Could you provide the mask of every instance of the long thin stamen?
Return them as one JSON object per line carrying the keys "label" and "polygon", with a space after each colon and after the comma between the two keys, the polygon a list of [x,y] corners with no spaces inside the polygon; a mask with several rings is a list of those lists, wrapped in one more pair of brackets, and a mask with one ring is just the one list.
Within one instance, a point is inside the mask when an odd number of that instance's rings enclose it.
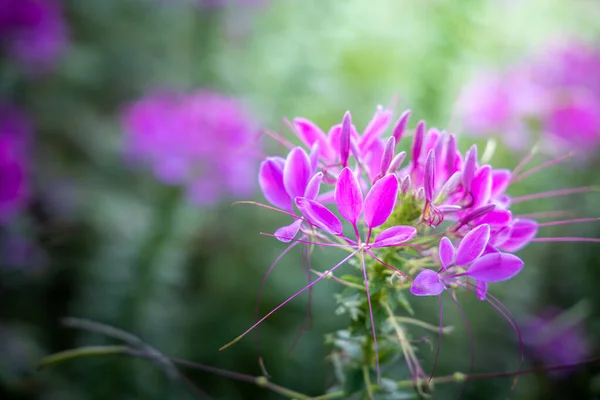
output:
{"label": "long thin stamen", "polygon": [[515,176],[519,174],[519,173],[525,166],[533,157],[537,152],[537,146],[534,146],[528,154],[513,170],[513,176]]}
{"label": "long thin stamen", "polygon": [[525,218],[538,220],[548,218],[555,218],[566,217],[575,215],[574,211],[564,210],[558,210],[554,211],[536,212],[524,214],[516,214],[515,217],[518,218]]}
{"label": "long thin stamen", "polygon": [[[279,255],[270,266],[264,275],[261,282],[258,293],[255,305],[255,319],[258,320],[259,318],[260,304],[263,290],[267,279],[270,274],[282,258],[298,244],[297,242],[291,244],[285,249]],[[260,329],[257,329],[257,344],[259,356],[259,363],[263,371],[264,375],[269,376],[264,365],[264,363],[262,355],[262,351]]]}
{"label": "long thin stamen", "polygon": [[578,218],[580,219],[575,219],[556,221],[545,222],[543,223],[538,223],[538,227],[545,227],[550,226],[563,225],[575,223],[596,222],[600,220],[600,218]]}
{"label": "long thin stamen", "polygon": [[[469,353],[470,355],[469,374],[473,373],[474,368],[475,358],[475,354],[471,330],[467,319],[463,309],[462,308],[455,297],[454,294],[450,293],[450,297],[457,307],[465,325],[469,342]],[[466,388],[468,381],[465,381],[462,386],[458,394],[457,399],[461,397],[462,394]]]}
{"label": "long thin stamen", "polygon": [[586,186],[584,187],[570,188],[550,191],[537,193],[513,198],[511,203],[517,203],[534,200],[545,198],[560,196],[579,193],[583,193],[587,192],[596,191],[600,189],[600,187],[596,186]]}
{"label": "long thin stamen", "polygon": [[347,248],[352,248],[351,246],[347,245],[331,243],[325,243],[310,241],[302,239],[288,237],[284,237],[279,235],[269,234],[271,233],[260,232],[260,235],[271,237],[279,238],[302,243],[311,244],[323,247]]}
{"label": "long thin stamen", "polygon": [[[240,340],[266,319],[277,311],[292,300],[310,288],[323,279],[328,275],[324,274],[297,292],[272,310],[243,333],[228,343],[223,346],[219,349],[220,351],[226,349]],[[342,265],[352,257],[359,251],[357,250],[352,253],[337,264],[326,272],[332,272]]]}
{"label": "long thin stamen", "polygon": [[534,238],[530,241],[533,242],[581,242],[600,243],[600,238],[575,237],[544,237],[542,238]]}
{"label": "long thin stamen", "polygon": [[253,205],[264,208],[284,214],[290,216],[295,219],[302,219],[302,217],[300,217],[290,212],[274,207],[264,204],[252,201],[239,201],[232,203],[232,205],[233,206],[244,204],[248,204]]}
{"label": "long thin stamen", "polygon": [[292,143],[288,141],[284,138],[276,133],[265,129],[264,133],[272,138],[282,145],[291,149],[295,147]]}
{"label": "long thin stamen", "polygon": [[361,254],[361,260],[363,276],[367,295],[367,299],[368,303],[373,339],[374,350],[375,352],[376,368],[378,382],[380,383],[381,379],[381,375],[380,370],[378,349],[376,335],[375,320],[374,320],[372,307],[370,295],[368,279],[365,262],[364,251]]}
{"label": "long thin stamen", "polygon": [[443,304],[441,295],[442,294],[438,295],[439,305],[439,335],[438,340],[435,357],[434,363],[429,379],[430,383],[435,373],[435,371],[437,366],[441,345],[443,330]]}
{"label": "long thin stamen", "polygon": [[534,174],[552,166],[556,165],[569,158],[573,156],[574,153],[569,153],[567,154],[549,161],[531,169],[522,173],[517,176],[515,174],[511,180],[511,183],[515,183],[520,181]]}
{"label": "long thin stamen", "polygon": [[393,270],[403,277],[408,277],[408,275],[394,267],[389,264],[386,263],[376,256],[370,250],[366,250],[366,252],[370,255],[377,261],[383,265]]}
{"label": "long thin stamen", "polygon": [[[312,328],[313,321],[311,309],[312,307],[312,300],[313,290],[312,286],[309,290],[309,294],[307,307],[302,321],[299,329],[293,343],[289,349],[288,354],[292,353],[303,334],[306,330],[305,327],[308,320],[309,324],[308,330]],[[306,274],[309,285],[312,282],[310,260],[311,251],[310,246],[305,244],[302,249],[302,260],[301,264],[302,268]]]}

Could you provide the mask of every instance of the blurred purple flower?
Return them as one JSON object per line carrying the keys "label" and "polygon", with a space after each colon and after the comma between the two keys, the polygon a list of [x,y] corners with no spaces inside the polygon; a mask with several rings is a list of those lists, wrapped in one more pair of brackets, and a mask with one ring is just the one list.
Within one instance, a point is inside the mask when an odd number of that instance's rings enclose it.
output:
{"label": "blurred purple flower", "polygon": [[30,131],[30,126],[24,115],[11,106],[0,104],[0,222],[8,219],[23,208],[29,198],[29,183],[28,174],[29,158],[27,153]]}
{"label": "blurred purple flower", "polygon": [[32,72],[43,71],[51,66],[64,49],[67,42],[66,26],[62,16],[60,0],[0,0],[0,33],[4,50],[24,68]]}
{"label": "blurred purple flower", "polygon": [[159,93],[153,94],[130,105],[125,109],[123,119],[126,134],[125,143],[127,156],[134,161],[149,165],[158,179],[167,184],[174,185],[186,185],[191,200],[200,205],[210,205],[216,203],[220,197],[228,195],[245,196],[251,194],[255,186],[256,165],[260,154],[257,131],[238,100],[207,90],[202,90],[191,94]]}
{"label": "blurred purple flower", "polygon": [[[544,310],[537,316],[531,318],[524,327],[524,342],[533,356],[547,367],[568,365],[580,363],[589,359],[592,348],[590,343],[586,336],[583,324],[581,319],[564,318],[565,314],[555,307],[551,307]],[[562,369],[551,373],[557,377],[562,377],[574,370]]]}
{"label": "blurred purple flower", "polygon": [[484,135],[497,134],[510,146],[514,148],[530,147],[535,139],[530,136],[538,130],[542,137],[543,147],[547,150],[557,152],[569,148],[587,153],[600,143],[600,73],[600,50],[575,42],[561,44],[548,50],[538,58],[514,67],[510,71],[483,75],[468,83],[464,88],[459,100],[460,113],[467,132]]}

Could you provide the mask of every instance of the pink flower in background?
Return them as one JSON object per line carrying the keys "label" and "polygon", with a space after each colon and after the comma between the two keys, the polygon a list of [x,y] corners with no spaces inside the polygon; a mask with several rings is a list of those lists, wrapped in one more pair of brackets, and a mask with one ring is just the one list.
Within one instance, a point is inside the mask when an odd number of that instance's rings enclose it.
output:
{"label": "pink flower in background", "polygon": [[28,169],[29,165],[28,146],[30,131],[30,126],[24,115],[11,106],[0,104],[0,221],[8,219],[24,207],[29,197],[29,186]]}
{"label": "pink flower in background", "polygon": [[60,0],[0,0],[0,32],[3,50],[23,68],[30,71],[42,71],[50,67],[62,53],[67,43],[66,32],[66,26],[62,16]]}
{"label": "pink flower in background", "polygon": [[[587,337],[582,320],[574,318],[557,308],[553,307],[543,310],[538,316],[532,317],[524,327],[524,341],[533,357],[548,367],[581,363],[589,359],[592,352],[592,347]],[[555,377],[562,377],[574,370],[563,370],[551,372]]]}
{"label": "pink flower in background", "polygon": [[169,185],[185,185],[192,200],[197,204],[208,205],[216,203],[221,197],[228,196],[240,197],[251,194],[255,186],[255,174],[259,148],[257,131],[238,100],[207,90],[203,90],[190,94],[160,93],[153,94],[128,106],[124,112],[125,144],[127,155],[135,161],[148,165],[159,180]]}
{"label": "pink flower in background", "polygon": [[547,50],[541,57],[514,67],[510,71],[483,75],[468,83],[463,90],[459,102],[460,113],[466,131],[472,134],[488,135],[497,133],[512,148],[529,148],[539,135],[544,149],[554,152],[568,148],[586,153],[590,152],[600,141],[600,73],[600,51],[585,44],[574,42],[562,44]]}

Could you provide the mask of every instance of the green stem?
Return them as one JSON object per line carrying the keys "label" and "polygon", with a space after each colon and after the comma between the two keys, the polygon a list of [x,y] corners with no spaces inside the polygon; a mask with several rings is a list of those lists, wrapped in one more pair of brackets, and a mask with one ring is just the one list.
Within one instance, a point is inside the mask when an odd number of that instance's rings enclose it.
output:
{"label": "green stem", "polygon": [[104,356],[111,355],[130,355],[130,348],[127,346],[116,346],[90,346],[59,352],[46,357],[42,359],[38,368],[40,369],[59,363],[82,357]]}

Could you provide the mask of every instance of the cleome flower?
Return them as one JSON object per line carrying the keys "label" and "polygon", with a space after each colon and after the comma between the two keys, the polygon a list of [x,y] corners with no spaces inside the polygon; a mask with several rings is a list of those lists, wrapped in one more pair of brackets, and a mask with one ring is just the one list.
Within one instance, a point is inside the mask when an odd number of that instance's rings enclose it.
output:
{"label": "cleome flower", "polygon": [[[396,321],[394,311],[399,307],[411,310],[402,292],[407,290],[417,298],[423,296],[439,296],[446,290],[458,306],[455,291],[469,292],[490,303],[520,333],[510,313],[488,290],[488,285],[513,278],[524,268],[524,262],[514,253],[534,241],[580,241],[599,242],[594,238],[537,238],[539,229],[549,225],[597,221],[593,218],[539,223],[535,218],[546,214],[520,215],[512,210],[514,205],[536,199],[589,191],[594,188],[574,188],[514,197],[507,194],[512,183],[531,175],[550,164],[520,172],[531,157],[513,170],[497,169],[479,159],[477,146],[472,146],[464,155],[458,148],[455,134],[428,127],[421,120],[412,133],[413,138],[409,153],[398,149],[398,144],[406,132],[411,111],[401,114],[387,139],[384,134],[391,124],[392,112],[379,107],[361,135],[352,122],[351,114],[347,112],[340,123],[329,129],[327,134],[312,122],[298,117],[289,125],[305,147],[296,147],[275,133],[268,133],[291,150],[286,157],[268,157],[261,163],[258,182],[269,205],[252,203],[291,216],[294,222],[267,235],[289,244],[267,271],[267,276],[286,253],[297,244],[343,250],[349,253],[327,271],[317,272],[318,277],[265,315],[237,338],[225,345],[223,349],[240,340],[280,308],[324,279],[332,278],[356,291],[357,283],[335,275],[342,265],[348,264],[360,270],[365,296],[350,314],[353,321],[351,327],[343,336],[358,335],[373,346],[363,346],[363,353],[355,362],[366,362],[380,374],[378,336],[384,336],[383,352],[395,347],[403,352],[412,377],[420,382],[426,377],[410,343]],[[389,343],[389,329],[396,332],[398,341]],[[381,313],[389,315],[383,324],[376,324]],[[353,369],[352,361],[346,361],[345,367]],[[440,336],[442,331],[440,307]]]}

